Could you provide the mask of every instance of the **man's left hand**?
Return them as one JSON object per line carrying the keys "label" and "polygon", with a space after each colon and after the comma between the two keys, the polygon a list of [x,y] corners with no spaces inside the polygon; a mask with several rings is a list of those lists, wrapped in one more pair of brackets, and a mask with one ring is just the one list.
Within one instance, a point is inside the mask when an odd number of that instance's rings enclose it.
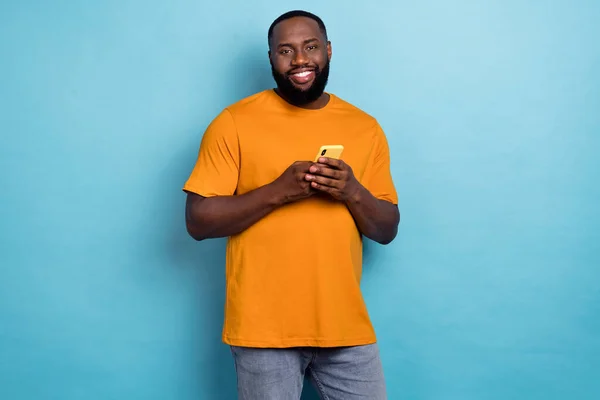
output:
{"label": "man's left hand", "polygon": [[361,185],[355,177],[351,168],[344,161],[325,157],[321,157],[318,161],[309,168],[309,172],[304,178],[311,183],[311,187],[317,190],[328,193],[335,199],[346,202],[359,192]]}

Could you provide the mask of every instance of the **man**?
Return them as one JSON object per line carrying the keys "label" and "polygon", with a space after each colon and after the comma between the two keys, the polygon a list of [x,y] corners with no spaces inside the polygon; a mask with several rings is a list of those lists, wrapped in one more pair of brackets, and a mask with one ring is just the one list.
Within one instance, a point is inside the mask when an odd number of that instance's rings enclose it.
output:
{"label": "man", "polygon": [[[223,341],[230,345],[236,366],[239,399],[299,399],[305,374],[310,378],[324,399],[386,399],[385,384],[375,336],[360,290],[363,236],[383,244],[390,243],[396,237],[399,220],[397,196],[391,176],[389,151],[385,135],[375,119],[334,95],[325,92],[332,50],[324,24],[318,16],[302,11],[292,11],[277,18],[268,31],[269,57],[277,89],[261,92],[228,107],[210,124],[203,137],[197,162],[183,189],[187,192],[186,221],[189,234],[197,240],[228,236],[226,271],[226,302]],[[320,147],[329,144],[345,146],[340,160],[315,157]]]}

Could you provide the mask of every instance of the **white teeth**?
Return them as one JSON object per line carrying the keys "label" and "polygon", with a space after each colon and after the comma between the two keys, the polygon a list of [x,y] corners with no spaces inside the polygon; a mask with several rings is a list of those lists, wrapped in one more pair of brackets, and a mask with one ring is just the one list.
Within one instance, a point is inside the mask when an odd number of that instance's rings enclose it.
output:
{"label": "white teeth", "polygon": [[302,72],[294,74],[296,76],[301,77],[305,77],[309,75],[312,71],[306,71]]}

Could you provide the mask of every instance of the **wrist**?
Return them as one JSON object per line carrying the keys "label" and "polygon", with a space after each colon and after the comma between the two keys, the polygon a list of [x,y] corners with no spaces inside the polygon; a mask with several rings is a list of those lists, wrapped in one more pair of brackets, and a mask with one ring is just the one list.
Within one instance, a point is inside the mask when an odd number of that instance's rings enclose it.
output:
{"label": "wrist", "polygon": [[353,204],[357,204],[361,203],[364,197],[364,193],[366,189],[357,181],[356,182],[351,189],[348,194],[344,202],[348,205]]}
{"label": "wrist", "polygon": [[283,205],[287,203],[287,197],[277,188],[276,182],[272,182],[272,183],[265,185],[264,188],[266,190],[267,200],[269,204],[274,207],[278,207]]}

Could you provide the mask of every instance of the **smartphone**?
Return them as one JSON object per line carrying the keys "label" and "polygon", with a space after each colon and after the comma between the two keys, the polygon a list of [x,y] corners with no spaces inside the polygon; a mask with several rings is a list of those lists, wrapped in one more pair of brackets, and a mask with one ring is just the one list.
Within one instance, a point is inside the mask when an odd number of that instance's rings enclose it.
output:
{"label": "smartphone", "polygon": [[334,159],[339,159],[344,149],[344,145],[323,145],[319,150],[316,157],[315,158],[315,162],[318,162],[319,157],[326,157]]}

